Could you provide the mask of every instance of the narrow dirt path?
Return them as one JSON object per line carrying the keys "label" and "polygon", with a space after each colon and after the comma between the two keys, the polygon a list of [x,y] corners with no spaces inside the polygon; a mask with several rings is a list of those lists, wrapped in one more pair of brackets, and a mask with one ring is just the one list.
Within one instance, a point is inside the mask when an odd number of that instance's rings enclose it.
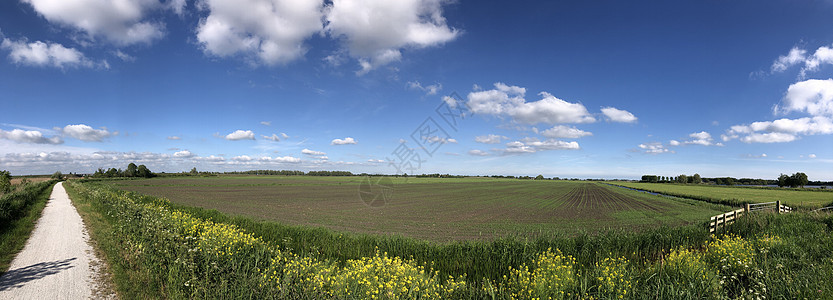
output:
{"label": "narrow dirt path", "polygon": [[96,278],[100,264],[88,242],[89,238],[81,218],[69,198],[62,184],[58,183],[54,188],[41,217],[22,251],[13,260],[9,269],[0,279],[0,299],[74,299],[109,298],[105,295],[94,295],[97,289]]}

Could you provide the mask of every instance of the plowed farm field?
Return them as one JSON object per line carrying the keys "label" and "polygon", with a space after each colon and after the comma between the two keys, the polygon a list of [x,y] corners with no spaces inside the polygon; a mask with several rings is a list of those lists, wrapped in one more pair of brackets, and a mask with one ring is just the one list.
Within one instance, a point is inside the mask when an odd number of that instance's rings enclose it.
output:
{"label": "plowed farm field", "polygon": [[636,192],[595,182],[474,178],[441,179],[435,178],[391,178],[333,177],[283,176],[225,176],[204,178],[160,178],[111,182],[118,188],[166,198],[177,204],[213,209],[233,215],[241,215],[293,225],[324,227],[339,231],[405,236],[435,241],[491,239],[506,236],[532,236],[548,234],[571,234],[579,232],[593,232],[606,229],[636,229],[654,226],[671,226],[701,222],[729,208],[692,200],[673,199]]}

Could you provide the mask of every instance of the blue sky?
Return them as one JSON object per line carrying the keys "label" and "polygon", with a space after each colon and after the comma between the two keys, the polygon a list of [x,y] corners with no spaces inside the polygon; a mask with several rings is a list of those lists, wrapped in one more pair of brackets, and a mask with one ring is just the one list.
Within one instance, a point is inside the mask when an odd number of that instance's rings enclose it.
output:
{"label": "blue sky", "polygon": [[[637,178],[643,174],[775,178],[781,173],[806,172],[812,180],[833,180],[833,2],[827,1],[523,1],[516,3],[481,1],[324,1],[240,0],[165,1],[143,0],[14,0],[0,2],[0,167],[16,174],[93,171],[100,167],[124,167],[128,162],[145,163],[152,171],[281,169],[330,170],[377,173],[426,173],[532,175],[591,178]],[[462,117],[453,128],[437,113],[438,108],[451,108]]]}

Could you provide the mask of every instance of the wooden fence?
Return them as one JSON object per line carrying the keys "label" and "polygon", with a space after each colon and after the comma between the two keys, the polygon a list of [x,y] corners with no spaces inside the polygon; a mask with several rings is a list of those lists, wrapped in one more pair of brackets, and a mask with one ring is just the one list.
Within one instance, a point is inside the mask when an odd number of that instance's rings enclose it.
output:
{"label": "wooden fence", "polygon": [[779,213],[787,213],[792,212],[793,209],[785,205],[782,205],[780,201],[776,201],[774,202],[760,203],[750,204],[746,204],[744,208],[739,209],[711,217],[710,220],[709,231],[710,233],[717,232],[721,227],[724,231],[727,225],[731,225],[738,218],[746,214],[753,212],[769,210],[777,211]]}

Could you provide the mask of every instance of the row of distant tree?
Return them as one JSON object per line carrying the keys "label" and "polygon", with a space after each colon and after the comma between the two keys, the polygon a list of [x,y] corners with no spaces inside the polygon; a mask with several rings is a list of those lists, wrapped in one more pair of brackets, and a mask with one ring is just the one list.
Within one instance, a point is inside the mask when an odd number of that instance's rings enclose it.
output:
{"label": "row of distant tree", "polygon": [[[777,180],[772,180],[745,178],[722,177],[712,178],[704,178],[697,174],[690,176],[685,175],[671,176],[643,175],[640,182],[660,183],[705,184],[730,185],[777,185],[780,187],[803,187],[811,183],[805,173],[798,172],[792,175],[781,174]],[[811,182],[820,185],[826,184],[823,182]]]}
{"label": "row of distant tree", "polygon": [[151,171],[144,165],[138,165],[138,166],[134,163],[130,163],[125,170],[113,168],[106,169],[100,168],[90,177],[97,178],[104,178],[125,177],[129,177],[150,178],[156,175]]}

